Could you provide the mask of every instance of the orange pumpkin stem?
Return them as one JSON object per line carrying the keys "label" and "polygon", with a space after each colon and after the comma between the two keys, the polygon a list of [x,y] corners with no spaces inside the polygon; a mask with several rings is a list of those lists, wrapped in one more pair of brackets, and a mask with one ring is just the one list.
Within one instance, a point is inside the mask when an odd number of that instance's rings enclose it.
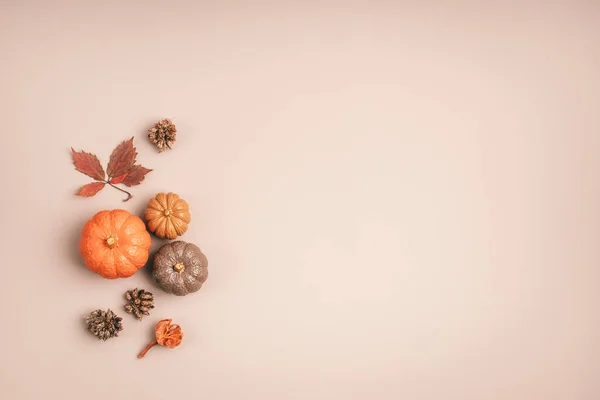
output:
{"label": "orange pumpkin stem", "polygon": [[147,345],[144,349],[143,351],[138,354],[138,358],[143,358],[145,355],[150,349],[158,344],[156,340]]}
{"label": "orange pumpkin stem", "polygon": [[106,242],[107,247],[111,248],[111,249],[117,246],[118,246],[118,239],[117,237],[109,236],[111,237],[107,238],[105,242]]}

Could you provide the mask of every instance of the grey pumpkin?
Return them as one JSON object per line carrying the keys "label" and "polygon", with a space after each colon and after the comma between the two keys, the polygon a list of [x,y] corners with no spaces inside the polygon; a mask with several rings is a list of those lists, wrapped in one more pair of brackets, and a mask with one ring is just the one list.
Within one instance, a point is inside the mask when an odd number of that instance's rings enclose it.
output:
{"label": "grey pumpkin", "polygon": [[180,296],[195,292],[199,290],[208,277],[208,262],[206,257],[196,245],[182,241],[175,241],[163,245],[154,257],[153,266],[153,277],[163,291]]}

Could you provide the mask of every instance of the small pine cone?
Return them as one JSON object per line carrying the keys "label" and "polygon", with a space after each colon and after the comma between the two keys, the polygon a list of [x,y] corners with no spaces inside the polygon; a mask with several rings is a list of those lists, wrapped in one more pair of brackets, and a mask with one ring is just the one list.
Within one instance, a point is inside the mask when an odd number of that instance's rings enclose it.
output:
{"label": "small pine cone", "polygon": [[122,322],[122,318],[117,316],[114,312],[109,309],[106,311],[98,310],[93,311],[84,319],[87,324],[87,330],[101,340],[105,341],[110,338],[114,337],[118,337],[118,332],[123,330]]}
{"label": "small pine cone", "polygon": [[137,289],[130,290],[125,293],[125,298],[130,302],[124,306],[126,312],[134,315],[138,320],[142,320],[142,315],[149,315],[149,311],[154,308],[154,297],[152,293],[148,292],[143,289]]}
{"label": "small pine cone", "polygon": [[167,149],[171,149],[171,145],[176,141],[176,127],[170,119],[165,118],[157,122],[153,127],[148,130],[148,136],[150,140],[158,149],[160,153]]}

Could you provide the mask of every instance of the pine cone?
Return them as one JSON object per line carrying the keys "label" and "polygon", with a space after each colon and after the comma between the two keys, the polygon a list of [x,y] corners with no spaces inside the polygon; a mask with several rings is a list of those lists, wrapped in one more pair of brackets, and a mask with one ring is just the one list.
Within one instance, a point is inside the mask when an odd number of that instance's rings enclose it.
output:
{"label": "pine cone", "polygon": [[137,289],[127,291],[125,294],[125,298],[129,301],[129,304],[125,305],[124,308],[126,312],[134,315],[138,320],[142,320],[142,315],[149,315],[149,310],[154,308],[154,297],[152,293],[148,292],[143,289],[139,289],[135,288]]}
{"label": "pine cone", "polygon": [[176,133],[177,131],[175,126],[170,119],[162,119],[155,124],[152,128],[148,130],[148,136],[151,142],[159,149],[159,153],[164,151],[166,148],[171,149],[171,145],[175,142],[176,138]]}
{"label": "pine cone", "polygon": [[118,317],[114,312],[109,309],[106,311],[100,310],[96,310],[90,313],[91,314],[84,319],[87,324],[87,330],[101,340],[105,341],[110,338],[114,337],[118,337],[118,332],[123,330],[122,324],[121,322],[122,318]]}

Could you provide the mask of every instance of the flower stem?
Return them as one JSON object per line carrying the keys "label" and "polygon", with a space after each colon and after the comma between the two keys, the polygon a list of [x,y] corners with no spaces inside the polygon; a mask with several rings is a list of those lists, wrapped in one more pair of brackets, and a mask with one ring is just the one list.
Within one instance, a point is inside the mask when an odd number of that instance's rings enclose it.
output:
{"label": "flower stem", "polygon": [[122,201],[125,202],[132,198],[133,196],[128,192],[123,189],[120,188],[116,186],[109,181],[107,181],[105,180],[104,182],[109,185],[118,190],[128,195],[128,197]]}
{"label": "flower stem", "polygon": [[138,354],[138,358],[143,358],[148,351],[153,347],[158,344],[157,341],[154,341],[150,343],[144,348],[144,350]]}

